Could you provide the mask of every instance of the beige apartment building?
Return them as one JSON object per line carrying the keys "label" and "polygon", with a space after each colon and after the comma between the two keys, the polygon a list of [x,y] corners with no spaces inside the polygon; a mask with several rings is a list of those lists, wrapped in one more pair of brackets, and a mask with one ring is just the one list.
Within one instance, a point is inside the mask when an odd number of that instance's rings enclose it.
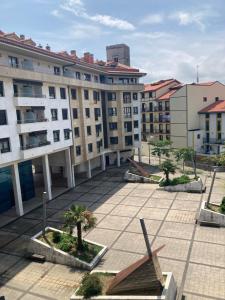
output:
{"label": "beige apartment building", "polygon": [[0,195],[0,213],[14,208],[19,216],[40,202],[43,191],[46,191],[49,200],[76,184],[84,177],[89,178],[99,170],[104,170],[107,165],[114,164],[120,166],[132,153],[135,148],[141,149],[141,106],[140,93],[143,89],[143,85],[139,81],[144,74],[137,69],[114,62],[95,61],[93,55],[86,52],[83,57],[78,58],[74,49],[69,53],[64,51],[59,53],[53,52],[48,45],[44,47],[35,43],[32,39],[14,33],[6,34],[0,30]]}

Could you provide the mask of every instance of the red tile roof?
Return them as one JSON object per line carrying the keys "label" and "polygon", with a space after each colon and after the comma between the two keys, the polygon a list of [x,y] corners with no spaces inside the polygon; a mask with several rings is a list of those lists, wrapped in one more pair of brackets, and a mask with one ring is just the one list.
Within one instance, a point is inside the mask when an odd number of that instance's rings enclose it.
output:
{"label": "red tile roof", "polygon": [[200,113],[216,113],[225,112],[225,100],[220,100],[218,101],[217,101],[209,105],[203,109],[198,112]]}
{"label": "red tile roof", "polygon": [[157,82],[149,84],[145,84],[145,86],[144,91],[146,92],[151,91],[155,91],[168,85],[173,82],[175,82],[179,84],[180,82],[175,79],[169,79],[165,80],[161,80]]}
{"label": "red tile roof", "polygon": [[156,99],[161,101],[164,100],[169,100],[172,95],[179,89],[183,86],[182,84],[178,84],[178,85],[171,87],[169,91],[162,95],[158,98]]}
{"label": "red tile roof", "polygon": [[197,83],[193,83],[190,85],[201,86],[210,86],[216,83],[217,82],[219,81],[213,81],[211,82],[207,82]]}

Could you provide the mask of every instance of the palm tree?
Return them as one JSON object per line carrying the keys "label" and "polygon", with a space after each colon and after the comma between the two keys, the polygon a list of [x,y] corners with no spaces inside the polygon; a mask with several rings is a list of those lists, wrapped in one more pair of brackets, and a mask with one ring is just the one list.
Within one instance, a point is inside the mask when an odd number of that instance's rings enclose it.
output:
{"label": "palm tree", "polygon": [[92,212],[87,210],[87,208],[83,205],[72,205],[69,210],[64,213],[65,225],[65,226],[68,230],[70,235],[72,235],[73,231],[73,229],[76,225],[77,231],[77,247],[78,251],[83,249],[82,230],[86,231],[87,230],[92,228],[95,227],[96,223],[96,218],[94,217]]}
{"label": "palm tree", "polygon": [[171,160],[168,159],[166,160],[162,163],[160,167],[161,169],[164,173],[166,177],[166,181],[168,184],[170,180],[169,179],[169,174],[172,173],[170,174],[175,174],[176,170],[176,167]]}

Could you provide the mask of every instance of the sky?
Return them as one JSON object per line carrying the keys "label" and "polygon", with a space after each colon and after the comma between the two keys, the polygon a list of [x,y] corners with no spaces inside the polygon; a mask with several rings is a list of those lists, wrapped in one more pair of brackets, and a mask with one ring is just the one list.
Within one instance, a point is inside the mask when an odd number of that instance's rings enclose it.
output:
{"label": "sky", "polygon": [[147,73],[144,82],[151,82],[162,79],[173,78],[188,83],[196,81],[196,74],[197,64],[199,68],[200,82],[215,80],[225,83],[225,0],[88,0],[0,0],[0,29],[5,32],[14,32],[30,37],[36,42],[44,45],[49,44],[53,51],[71,50],[75,49],[80,57],[87,51],[93,53],[96,59],[106,59],[105,46],[119,43],[125,43],[130,46],[131,58],[131,65]]}

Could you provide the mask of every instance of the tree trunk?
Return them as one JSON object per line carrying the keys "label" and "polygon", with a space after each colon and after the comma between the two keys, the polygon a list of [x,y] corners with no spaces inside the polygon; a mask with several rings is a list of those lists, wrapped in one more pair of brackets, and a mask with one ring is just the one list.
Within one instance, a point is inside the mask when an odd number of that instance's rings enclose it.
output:
{"label": "tree trunk", "polygon": [[165,174],[166,176],[166,181],[169,182],[169,173],[166,172]]}
{"label": "tree trunk", "polygon": [[78,222],[77,225],[77,248],[78,250],[82,250],[83,249],[82,234],[81,222]]}

